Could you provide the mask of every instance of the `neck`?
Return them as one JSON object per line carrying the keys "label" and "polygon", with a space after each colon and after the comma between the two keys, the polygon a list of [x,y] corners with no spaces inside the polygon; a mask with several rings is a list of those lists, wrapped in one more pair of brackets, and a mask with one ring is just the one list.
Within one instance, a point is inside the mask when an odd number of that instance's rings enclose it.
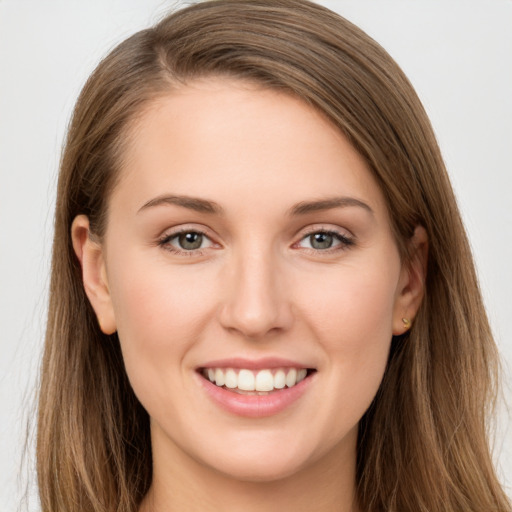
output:
{"label": "neck", "polygon": [[198,462],[174,446],[168,446],[165,450],[153,449],[153,482],[139,512],[172,512],[184,510],[191,512],[227,512],[243,510],[247,512],[282,512],[282,510],[332,512],[358,512],[355,489],[355,442],[350,453],[340,454],[339,450],[334,449],[317,461],[287,477],[265,481],[247,481],[239,480]]}

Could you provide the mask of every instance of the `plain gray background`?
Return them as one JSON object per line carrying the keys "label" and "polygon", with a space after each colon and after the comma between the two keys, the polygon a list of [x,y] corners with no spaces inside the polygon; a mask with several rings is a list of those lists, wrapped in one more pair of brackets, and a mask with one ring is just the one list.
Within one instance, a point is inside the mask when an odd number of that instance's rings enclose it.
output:
{"label": "plain gray background", "polygon": [[[30,449],[27,468],[19,469],[27,419],[34,421],[34,392],[44,331],[56,177],[62,140],[74,101],[85,80],[102,55],[128,35],[154,22],[178,2],[155,0],[44,0],[0,0],[0,445],[0,500],[2,511],[16,511],[27,474],[33,480]],[[475,255],[485,301],[503,359],[508,382],[504,394],[511,403],[512,331],[511,316],[512,256],[512,3],[508,0],[342,0],[320,1],[353,21],[383,45],[400,64],[416,88],[430,116],[451,175]],[[512,431],[509,414],[501,407],[495,451],[500,476],[512,496]],[[35,500],[31,499],[30,510],[38,510]]]}

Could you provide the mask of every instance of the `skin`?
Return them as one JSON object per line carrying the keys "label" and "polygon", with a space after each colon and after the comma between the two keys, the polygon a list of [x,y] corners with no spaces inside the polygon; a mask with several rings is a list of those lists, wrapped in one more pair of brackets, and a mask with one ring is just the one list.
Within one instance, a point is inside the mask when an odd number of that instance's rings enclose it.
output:
{"label": "skin", "polygon": [[[419,227],[410,243],[415,257],[406,265],[399,256],[383,195],[362,158],[323,116],[296,98],[235,80],[213,78],[190,84],[154,101],[139,119],[121,173],[121,178],[110,199],[107,230],[101,243],[90,236],[87,217],[77,216],[72,227],[73,244],[83,267],[84,285],[104,333],[118,332],[128,375],[136,394],[150,415],[155,478],[141,511],[233,511],[288,510],[356,511],[355,480],[357,425],[375,395],[384,373],[392,335],[406,331],[402,318],[413,318],[422,299],[427,242],[425,232]],[[285,410],[266,418],[244,418],[221,409],[203,391],[197,369],[207,362],[235,356],[244,358],[281,357],[295,360],[316,371],[305,393]],[[164,195],[193,197],[215,202],[224,213],[206,212],[167,202],[147,203]],[[294,214],[289,212],[300,203],[347,197],[367,205],[351,204]],[[181,230],[205,232],[202,249],[185,251],[172,235]],[[310,234],[329,231],[340,235],[329,249],[313,248]]]}

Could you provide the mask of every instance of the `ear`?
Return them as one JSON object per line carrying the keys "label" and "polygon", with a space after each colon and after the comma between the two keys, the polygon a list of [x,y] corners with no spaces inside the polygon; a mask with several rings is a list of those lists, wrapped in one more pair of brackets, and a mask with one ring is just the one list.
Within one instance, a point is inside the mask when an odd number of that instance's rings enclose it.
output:
{"label": "ear", "polygon": [[425,229],[421,226],[417,226],[412,237],[408,242],[409,246],[409,260],[403,263],[396,295],[393,316],[393,335],[400,335],[405,333],[409,328],[421,304],[425,291],[425,285],[427,269],[428,253],[428,237]]}
{"label": "ear", "polygon": [[82,278],[85,291],[92,306],[96,314],[101,331],[106,334],[113,334],[116,330],[116,325],[113,307],[108,284],[106,269],[104,258],[103,249],[100,243],[96,241],[91,233],[88,218],[84,215],[79,215],[74,220],[72,224],[71,231],[72,240],[74,251],[81,265],[82,271]]}

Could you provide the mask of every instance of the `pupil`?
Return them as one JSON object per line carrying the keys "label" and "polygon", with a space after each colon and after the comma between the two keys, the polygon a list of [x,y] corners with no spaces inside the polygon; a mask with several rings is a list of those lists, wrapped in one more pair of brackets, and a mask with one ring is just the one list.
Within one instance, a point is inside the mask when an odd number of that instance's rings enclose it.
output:
{"label": "pupil", "polygon": [[193,232],[185,233],[179,235],[179,245],[184,249],[188,250],[192,250],[200,248],[202,241],[202,234]]}
{"label": "pupil", "polygon": [[316,233],[310,236],[310,242],[312,247],[316,249],[327,249],[331,247],[333,242],[333,236],[327,233]]}

